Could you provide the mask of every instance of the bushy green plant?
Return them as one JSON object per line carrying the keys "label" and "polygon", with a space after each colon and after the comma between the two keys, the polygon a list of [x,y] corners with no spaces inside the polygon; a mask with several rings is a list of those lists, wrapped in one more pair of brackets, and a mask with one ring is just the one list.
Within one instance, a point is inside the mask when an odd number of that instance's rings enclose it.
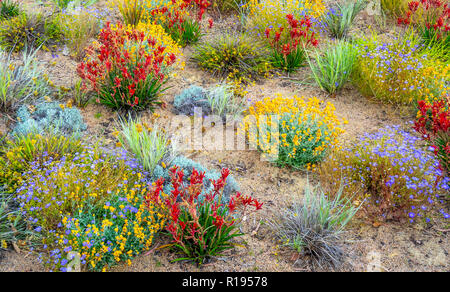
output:
{"label": "bushy green plant", "polygon": [[398,17],[402,16],[404,12],[408,9],[408,2],[411,0],[380,0],[381,8],[386,14],[396,17]]}
{"label": "bushy green plant", "polygon": [[[365,212],[366,218],[375,221],[398,220],[408,219],[412,221],[430,221],[431,208],[439,201],[439,195],[448,192],[450,178],[440,179],[443,171],[438,169],[439,162],[428,149],[423,149],[420,138],[402,130],[397,126],[384,128],[373,134],[366,134],[358,139],[354,144],[343,150],[339,150],[330,154],[330,158],[323,162],[318,170],[322,183],[332,198],[341,183],[341,177],[344,188],[344,194],[358,194],[354,199],[355,204],[359,205],[362,201],[367,200],[361,209]],[[448,213],[443,215],[448,217]]]}
{"label": "bushy green plant", "polygon": [[316,97],[307,99],[298,96],[286,97],[278,95],[273,98],[269,97],[257,102],[249,108],[248,114],[243,121],[242,130],[246,131],[251,144],[258,148],[264,158],[281,167],[288,166],[297,169],[312,169],[327,156],[328,152],[338,145],[338,136],[344,132],[341,126],[345,121],[336,117],[334,104],[328,102],[325,107]]}
{"label": "bushy green plant", "polygon": [[22,104],[32,102],[34,99],[42,97],[50,93],[49,85],[39,66],[39,64],[35,59],[35,55],[36,51],[32,52],[24,52],[23,55],[22,63],[16,64],[12,59],[10,55],[6,56],[2,53],[0,64],[0,110],[3,112],[7,112],[15,109]]}
{"label": "bushy green plant", "polygon": [[308,181],[305,187],[303,199],[300,199],[297,195],[288,206],[276,212],[274,219],[269,221],[269,225],[282,245],[290,247],[300,254],[309,256],[313,264],[320,267],[329,266],[339,267],[344,256],[341,245],[342,243],[342,235],[346,226],[357,212],[359,207],[354,206],[350,200],[343,195],[343,188],[341,187],[334,198],[329,198],[320,186],[315,187],[311,187]]}
{"label": "bushy green plant", "polygon": [[6,140],[0,149],[0,184],[7,186],[9,191],[13,192],[16,188],[26,177],[22,176],[25,172],[37,165],[43,164],[47,160],[57,161],[63,157],[69,157],[82,150],[82,144],[80,139],[75,136],[68,137],[50,132],[46,132],[42,134],[31,133],[25,136],[17,136]]}
{"label": "bushy green plant", "polygon": [[353,68],[356,60],[357,52],[352,44],[341,41],[332,44],[327,48],[323,54],[317,53],[315,55],[315,61],[308,60],[312,73],[312,76],[321,89],[333,95],[343,87],[350,78],[353,71]]}
{"label": "bushy green plant", "polygon": [[120,122],[120,131],[118,134],[118,138],[122,146],[133,154],[146,171],[152,174],[156,166],[162,162],[165,157],[172,156],[173,149],[167,135],[155,124],[151,127],[139,119],[134,119],[130,118],[126,121],[122,120]]}
{"label": "bushy green plant", "polygon": [[6,51],[11,51],[18,52],[25,48],[37,48],[41,47],[46,50],[49,50],[54,48],[56,42],[60,41],[60,37],[59,28],[54,23],[51,16],[45,16],[39,13],[32,14],[20,13],[19,15],[5,20],[0,23],[0,48]]}
{"label": "bushy green plant", "polygon": [[327,31],[332,37],[340,39],[346,37],[351,27],[356,16],[360,12],[366,7],[368,0],[359,0],[355,1],[346,1],[342,4],[338,3],[325,14],[322,17],[322,21]]}
{"label": "bushy green plant", "polygon": [[12,0],[4,0],[0,1],[0,21],[3,21],[4,19],[8,19],[19,15],[21,11],[18,3]]}
{"label": "bushy green plant", "polygon": [[[162,205],[167,212],[167,225],[166,229],[172,237],[171,247],[178,252],[182,253],[183,257],[176,260],[191,260],[200,265],[209,257],[220,256],[225,251],[235,247],[231,239],[243,235],[239,230],[239,222],[245,215],[245,211],[249,211],[252,206],[256,210],[262,209],[262,204],[252,197],[242,196],[239,192],[231,198],[228,204],[222,203],[223,189],[229,174],[229,169],[222,169],[221,175],[219,179],[212,181],[213,187],[212,191],[201,197],[205,175],[193,169],[188,185],[183,182],[184,172],[174,167],[171,171],[171,183],[174,190],[167,198],[161,198],[164,180],[159,178],[155,184],[155,188],[146,196],[146,201]],[[240,215],[237,211],[241,211]]]}
{"label": "bushy green plant", "polygon": [[67,136],[83,131],[87,129],[80,112],[77,108],[69,107],[58,102],[53,102],[41,101],[32,106],[23,106],[18,109],[17,114],[18,122],[13,131],[13,134],[18,135],[26,135],[32,132],[41,133],[50,130],[60,133]]}
{"label": "bushy green plant", "polygon": [[271,63],[269,56],[268,49],[256,42],[248,36],[244,35],[237,35],[227,34],[210,41],[200,44],[194,48],[193,59],[202,69],[212,72],[216,76],[223,78],[229,78],[235,80],[241,80],[244,82],[249,82],[262,76],[268,76],[271,69]]}

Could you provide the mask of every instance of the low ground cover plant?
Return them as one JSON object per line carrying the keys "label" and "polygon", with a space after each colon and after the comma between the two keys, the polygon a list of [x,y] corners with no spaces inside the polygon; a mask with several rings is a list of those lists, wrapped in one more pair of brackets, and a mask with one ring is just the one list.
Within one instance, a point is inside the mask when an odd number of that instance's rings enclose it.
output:
{"label": "low ground cover plant", "polygon": [[0,183],[8,188],[8,192],[14,192],[17,187],[27,178],[21,175],[35,167],[37,167],[47,160],[57,161],[65,157],[71,157],[82,149],[82,142],[80,138],[74,135],[69,137],[59,134],[55,134],[50,131],[42,133],[30,133],[24,136],[23,135],[10,137],[1,145],[0,154]]}
{"label": "low ground cover plant", "polygon": [[202,69],[212,72],[216,76],[223,78],[227,78],[231,80],[240,80],[245,83],[251,82],[253,80],[268,75],[272,67],[267,48],[257,43],[247,35],[235,35],[227,34],[210,41],[200,44],[194,48],[194,52],[192,58],[198,65]]}
{"label": "low ground cover plant", "polygon": [[15,135],[26,135],[33,132],[36,133],[42,133],[46,131],[51,131],[54,133],[60,133],[67,136],[76,135],[80,134],[80,132],[85,131],[87,127],[79,110],[73,107],[70,102],[64,104],[56,101],[51,101],[41,100],[32,105],[26,106],[24,105],[19,108],[16,115],[17,115],[18,122],[14,128],[12,134]]}

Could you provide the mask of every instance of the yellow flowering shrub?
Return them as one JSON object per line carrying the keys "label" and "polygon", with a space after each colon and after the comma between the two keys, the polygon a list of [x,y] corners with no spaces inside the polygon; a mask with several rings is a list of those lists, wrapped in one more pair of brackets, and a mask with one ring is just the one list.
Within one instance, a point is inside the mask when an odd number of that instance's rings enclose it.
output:
{"label": "yellow flowering shrub", "polygon": [[327,102],[323,107],[323,102],[314,97],[307,99],[295,96],[288,98],[278,95],[274,98],[269,97],[257,102],[249,108],[248,113],[243,122],[243,128],[247,133],[249,141],[274,162],[280,166],[290,166],[294,168],[313,168],[326,156],[328,149],[338,146],[338,136],[343,133],[341,125],[347,122],[338,118],[335,114],[335,108],[333,104]]}
{"label": "yellow flowering shrub", "polygon": [[307,15],[317,19],[319,17],[325,12],[325,6],[323,0],[287,0],[283,1],[271,0],[249,0],[245,7],[248,12],[247,24],[247,28],[252,34],[256,35],[262,39],[266,39],[265,34],[266,28],[277,29],[283,26],[285,30],[284,34],[286,34],[289,26],[286,17],[287,14],[292,14],[296,19],[300,19]]}

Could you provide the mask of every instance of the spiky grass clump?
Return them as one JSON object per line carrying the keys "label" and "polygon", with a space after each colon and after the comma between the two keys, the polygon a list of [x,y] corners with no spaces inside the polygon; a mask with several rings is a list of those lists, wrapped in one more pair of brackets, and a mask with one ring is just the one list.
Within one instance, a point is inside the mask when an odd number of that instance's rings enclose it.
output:
{"label": "spiky grass clump", "polygon": [[156,124],[151,127],[145,123],[138,119],[134,120],[130,118],[128,121],[121,121],[119,122],[121,130],[118,134],[116,131],[121,146],[133,153],[138,161],[144,168],[144,170],[152,174],[156,166],[161,163],[163,159],[171,155],[172,147],[168,136]]}
{"label": "spiky grass clump", "polygon": [[352,1],[347,1],[342,4],[337,3],[335,8],[331,8],[329,12],[322,17],[322,21],[325,25],[325,27],[328,32],[332,37],[340,39],[346,37],[352,25],[354,20],[358,13],[362,11],[366,6],[368,2],[367,0],[357,0],[356,2]]}
{"label": "spiky grass clump", "polygon": [[235,80],[240,80],[244,82],[248,82],[259,77],[268,75],[271,69],[271,63],[268,50],[263,46],[255,42],[255,40],[246,35],[241,34],[237,35],[228,34],[201,44],[194,48],[193,59],[202,69],[212,72],[215,75],[222,78],[229,78]]}
{"label": "spiky grass clump", "polygon": [[326,49],[323,55],[316,52],[315,62],[308,59],[309,64],[312,72],[312,76],[321,89],[331,94],[336,94],[345,84],[349,80],[351,76],[356,59],[357,54],[355,49],[351,43],[340,41]]}
{"label": "spiky grass clump", "polygon": [[18,16],[20,12],[21,11],[18,3],[14,1],[10,0],[3,0],[5,1],[0,1],[0,21],[5,20],[3,19],[8,19],[12,17]]}
{"label": "spiky grass clump", "polygon": [[309,256],[314,265],[320,267],[340,267],[344,255],[342,249],[342,236],[345,227],[356,213],[358,208],[352,205],[348,199],[343,199],[342,193],[343,189],[341,188],[338,195],[331,201],[319,186],[315,187],[311,187],[308,181],[302,200],[295,198],[290,206],[277,212],[275,219],[269,221],[269,224],[282,244],[291,248],[300,254]]}
{"label": "spiky grass clump", "polygon": [[8,112],[15,109],[23,103],[28,103],[39,97],[42,97],[50,93],[47,79],[42,74],[38,64],[35,60],[35,52],[24,52],[23,57],[22,64],[16,65],[13,61],[10,56],[2,56],[0,63],[0,112]]}

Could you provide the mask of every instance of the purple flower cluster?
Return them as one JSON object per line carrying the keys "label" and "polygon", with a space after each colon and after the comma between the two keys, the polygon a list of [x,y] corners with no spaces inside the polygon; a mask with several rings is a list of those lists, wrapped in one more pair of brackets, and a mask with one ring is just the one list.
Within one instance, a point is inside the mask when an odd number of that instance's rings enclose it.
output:
{"label": "purple flower cluster", "polygon": [[[450,180],[439,168],[439,163],[430,150],[424,147],[420,138],[400,129],[399,125],[384,128],[375,133],[362,135],[354,146],[344,150],[343,156],[335,161],[339,167],[334,166],[337,172],[341,171],[343,175],[343,182],[345,187],[357,186],[366,191],[367,209],[376,210],[383,218],[392,217],[407,217],[412,222],[420,218],[430,222],[429,215],[432,207],[439,203],[443,203],[441,199],[443,194],[448,194],[449,190]],[[441,208],[440,212],[446,219],[450,216]]]}

